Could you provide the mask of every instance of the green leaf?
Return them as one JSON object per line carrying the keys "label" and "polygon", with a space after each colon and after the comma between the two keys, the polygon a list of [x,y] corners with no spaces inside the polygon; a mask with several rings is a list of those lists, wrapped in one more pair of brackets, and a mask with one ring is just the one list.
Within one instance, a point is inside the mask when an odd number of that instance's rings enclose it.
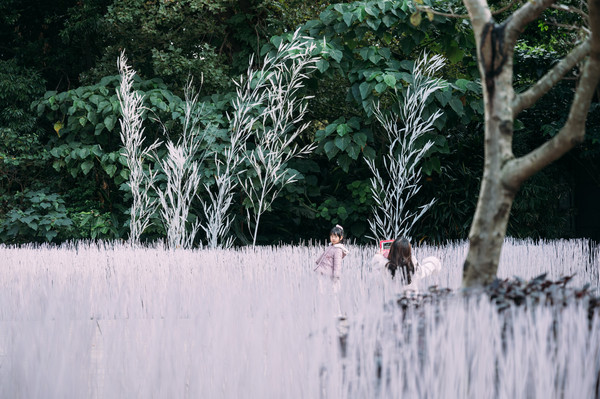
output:
{"label": "green leaf", "polygon": [[482,88],[480,83],[478,82],[469,81],[466,86],[467,89],[475,93],[481,94],[482,92]]}
{"label": "green leaf", "polygon": [[516,119],[515,118],[514,123],[513,130],[515,131],[522,130],[524,127],[524,125],[520,120]]}
{"label": "green leaf", "polygon": [[369,54],[371,50],[369,47],[362,47],[358,52],[362,59],[366,61],[369,57]]}
{"label": "green leaf", "polygon": [[376,154],[375,150],[371,147],[369,146],[367,146],[362,149],[363,155],[365,158],[370,159],[374,159],[376,158]]}
{"label": "green leaf", "polygon": [[341,150],[343,151],[347,148],[351,141],[351,137],[348,135],[344,135],[346,136],[337,136],[334,141],[336,146]]}
{"label": "green leaf", "polygon": [[464,92],[467,90],[467,86],[470,82],[469,80],[463,79],[457,79],[454,83],[455,87],[459,89],[460,91]]}
{"label": "green leaf", "polygon": [[337,159],[338,163],[342,169],[343,171],[347,173],[349,170],[350,165],[352,161],[350,157],[345,154],[343,154]]}
{"label": "green leaf", "polygon": [[330,24],[337,19],[337,16],[335,12],[331,10],[325,10],[320,14],[319,18],[325,25],[329,25]]}
{"label": "green leaf", "polygon": [[335,123],[333,123],[326,126],[325,130],[326,136],[328,136],[335,131],[336,131],[337,127],[337,124]]}
{"label": "green leaf", "polygon": [[324,72],[328,69],[330,65],[328,61],[324,59],[319,59],[316,63],[317,68],[319,72],[323,73]]}
{"label": "green leaf", "polygon": [[94,155],[99,157],[103,155],[103,152],[101,147],[99,146],[101,145],[94,145],[91,149],[91,151]]}
{"label": "green leaf", "polygon": [[470,107],[476,112],[482,115],[484,114],[483,100],[475,100],[470,102]]}
{"label": "green leaf", "polygon": [[360,147],[357,145],[353,143],[351,143],[346,149],[347,154],[354,160],[356,160],[358,157],[360,153]]}
{"label": "green leaf", "polygon": [[352,129],[356,130],[360,128],[360,123],[361,119],[358,117],[352,117],[347,123]]}
{"label": "green leaf", "polygon": [[449,90],[442,90],[444,91],[437,90],[434,95],[439,102],[442,107],[445,107],[448,103],[452,97],[452,92]]}
{"label": "green leaf", "polygon": [[386,74],[384,77],[384,82],[390,87],[394,88],[396,84],[396,80],[395,76],[390,74]]}
{"label": "green leaf", "polygon": [[385,92],[388,86],[386,83],[382,82],[380,83],[378,83],[375,87],[376,92],[379,94]]}
{"label": "green leaf", "polygon": [[352,130],[347,124],[342,124],[338,125],[336,130],[339,136],[344,136],[349,132]]}
{"label": "green leaf", "polygon": [[108,175],[112,178],[115,174],[117,170],[117,166],[113,164],[108,164],[110,165],[105,165],[103,168]]}
{"label": "green leaf", "polygon": [[85,147],[78,149],[77,151],[77,155],[80,159],[84,159],[87,158],[90,153],[89,149]]}
{"label": "green leaf", "polygon": [[342,60],[343,56],[343,52],[337,49],[331,49],[330,48],[329,53],[334,60],[339,63]]}
{"label": "green leaf", "polygon": [[99,135],[103,132],[102,131],[105,127],[104,123],[100,123],[95,126],[94,135],[98,136]]}
{"label": "green leaf", "polygon": [[362,82],[359,87],[360,91],[361,97],[363,100],[367,98],[371,93],[372,88],[372,84],[371,84],[367,82]]}
{"label": "green leaf", "polygon": [[353,14],[350,12],[344,12],[343,15],[343,19],[347,26],[350,27],[352,23]]}
{"label": "green leaf", "polygon": [[58,233],[54,230],[50,230],[45,233],[45,237],[47,241],[51,241],[56,237]]}
{"label": "green leaf", "polygon": [[374,64],[376,64],[381,60],[384,58],[380,55],[374,52],[369,56],[369,61],[370,61]]}
{"label": "green leaf", "polygon": [[381,24],[381,19],[367,19],[367,24],[373,31],[377,31],[377,30]]}
{"label": "green leaf", "polygon": [[362,147],[366,145],[367,141],[367,136],[365,133],[361,132],[358,132],[353,134],[353,140],[358,146]]}
{"label": "green leaf", "polygon": [[332,140],[327,142],[326,142],[324,146],[324,150],[328,158],[331,159],[337,154],[339,150],[334,141]]}
{"label": "green leaf", "polygon": [[449,104],[454,111],[461,117],[464,113],[463,105],[461,101],[458,97],[452,97],[454,98],[450,99]]}
{"label": "green leaf", "polygon": [[94,165],[92,161],[86,161],[81,164],[81,168],[85,176],[86,175],[87,175],[93,167]]}
{"label": "green leaf", "polygon": [[387,48],[383,47],[385,48],[381,48],[378,50],[379,54],[387,60],[389,60],[391,56],[391,50],[388,48]]}
{"label": "green leaf", "polygon": [[104,124],[107,130],[112,131],[115,125],[116,121],[116,117],[113,115],[109,115],[105,118],[104,119]]}
{"label": "green leaf", "polygon": [[391,27],[397,20],[397,18],[391,15],[387,15],[387,13],[382,19],[382,21],[387,28]]}

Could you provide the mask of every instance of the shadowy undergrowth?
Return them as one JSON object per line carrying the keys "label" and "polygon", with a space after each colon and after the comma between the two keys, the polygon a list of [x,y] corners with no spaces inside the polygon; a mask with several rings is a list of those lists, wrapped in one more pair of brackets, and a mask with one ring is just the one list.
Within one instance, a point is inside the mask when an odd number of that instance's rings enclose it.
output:
{"label": "shadowy undergrowth", "polygon": [[421,307],[427,304],[439,305],[442,301],[457,295],[478,295],[482,293],[488,296],[491,301],[496,305],[498,311],[502,312],[513,306],[522,306],[526,308],[541,305],[565,307],[572,302],[582,302],[587,308],[590,323],[595,312],[600,310],[600,297],[593,291],[590,282],[579,288],[567,286],[569,282],[575,275],[564,276],[555,281],[547,279],[548,274],[544,273],[530,280],[526,280],[519,277],[511,279],[496,279],[481,291],[471,292],[462,290],[454,291],[448,288],[440,288],[436,286],[432,286],[425,292],[408,291],[400,295],[396,300],[396,304],[404,310]]}

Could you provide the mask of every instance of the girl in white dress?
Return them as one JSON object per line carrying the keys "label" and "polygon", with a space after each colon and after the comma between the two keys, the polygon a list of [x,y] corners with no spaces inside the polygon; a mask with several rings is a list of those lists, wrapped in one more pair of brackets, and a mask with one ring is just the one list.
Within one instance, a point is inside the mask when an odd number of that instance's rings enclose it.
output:
{"label": "girl in white dress", "polygon": [[397,281],[402,285],[405,290],[416,290],[416,282],[421,279],[441,269],[441,263],[439,259],[432,256],[424,258],[420,264],[412,253],[412,249],[409,241],[405,238],[398,238],[392,244],[387,258],[381,253],[376,254],[373,258],[373,270],[384,274],[387,279],[391,278],[392,280]]}

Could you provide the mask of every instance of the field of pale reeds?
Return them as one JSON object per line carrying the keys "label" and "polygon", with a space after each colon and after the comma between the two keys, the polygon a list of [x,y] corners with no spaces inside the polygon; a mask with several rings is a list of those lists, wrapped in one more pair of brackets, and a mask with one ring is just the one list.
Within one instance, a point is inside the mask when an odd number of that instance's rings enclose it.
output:
{"label": "field of pale reeds", "polygon": [[[349,245],[350,253],[344,260],[340,290],[336,295],[313,271],[314,261],[325,246],[284,246],[213,250],[168,250],[159,245],[136,248],[117,243],[81,243],[58,246],[0,247],[0,398],[449,398],[598,398],[600,363],[600,316],[589,319],[584,302],[571,301],[563,306],[512,306],[501,314],[486,296],[466,297],[458,294],[403,311],[396,303],[398,288],[371,270],[370,260],[376,248]],[[569,285],[581,286],[588,282],[599,295],[600,248],[584,240],[538,242],[506,240],[498,274],[501,279],[516,276],[529,279],[546,272],[549,279],[575,274]],[[438,247],[423,246],[413,249],[418,260],[431,255],[441,258],[443,270],[418,282],[423,290],[432,285],[459,290],[467,243],[459,243]]]}

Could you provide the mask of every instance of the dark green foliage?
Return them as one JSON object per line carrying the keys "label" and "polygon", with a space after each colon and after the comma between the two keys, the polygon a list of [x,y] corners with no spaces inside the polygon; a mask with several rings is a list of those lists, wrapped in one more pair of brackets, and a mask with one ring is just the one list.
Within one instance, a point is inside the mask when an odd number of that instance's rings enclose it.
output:
{"label": "dark green foliage", "polygon": [[12,198],[16,203],[12,204],[11,208],[6,214],[0,228],[0,238],[3,242],[18,243],[33,241],[51,241],[60,234],[63,240],[69,238],[69,231],[73,223],[67,215],[64,199],[56,193],[49,193],[47,188],[40,190],[26,190],[22,193],[18,193]]}
{"label": "dark green foliage", "polygon": [[[229,142],[226,112],[230,111],[231,79],[246,70],[251,53],[257,60],[299,26],[316,40],[322,58],[303,94],[313,95],[308,108],[309,129],[298,141],[319,143],[316,152],[289,165],[298,175],[298,182],[286,188],[265,216],[259,239],[262,244],[326,238],[333,223],[343,224],[350,238],[365,243],[372,203],[364,158],[380,158],[387,148],[382,131],[372,116],[373,103],[380,102],[384,109],[394,107],[393,93],[401,95],[410,82],[413,62],[423,51],[445,55],[448,62],[441,75],[450,85],[434,95],[427,113],[441,107],[445,112],[428,138],[436,143],[424,161],[419,200],[437,197],[437,202],[413,229],[415,238],[439,242],[467,237],[477,198],[483,165],[482,103],[470,26],[466,21],[422,14],[418,27],[409,22],[416,12],[412,2],[386,0],[334,3],[323,0],[308,2],[293,0],[218,0],[153,1],[69,0],[54,2],[6,0],[0,3],[0,197],[0,223],[21,213],[30,223],[48,218],[48,211],[39,204],[65,202],[65,218],[73,224],[55,227],[57,235],[50,237],[22,222],[17,236],[7,236],[8,229],[3,227],[2,241],[63,240],[73,238],[125,238],[130,197],[127,185],[128,172],[119,154],[119,136],[116,64],[118,53],[124,48],[140,76],[135,87],[146,95],[145,130],[148,142],[166,137],[157,117],[176,140],[182,116],[181,87],[191,74],[198,88],[203,78],[204,114],[202,125],[214,124],[205,141],[220,155]],[[525,183],[516,196],[507,233],[516,237],[569,237],[577,235],[578,208],[583,186],[600,187],[600,110],[596,101],[591,107],[585,143]],[[572,46],[573,33],[548,23],[553,18],[562,23],[573,23],[578,16],[549,10],[522,35],[515,58],[515,85],[524,91]],[[524,155],[556,133],[566,119],[575,81],[570,75],[515,122],[514,154]],[[244,243],[245,202],[241,194],[234,199],[235,230],[239,243]],[[147,231],[146,239],[159,237],[163,234],[159,222]],[[215,167],[210,158],[203,171],[209,185]],[[452,4],[456,12],[463,10],[460,1],[433,3],[442,8]],[[28,193],[43,193],[48,199],[33,203]],[[192,213],[201,214],[198,201]]]}

